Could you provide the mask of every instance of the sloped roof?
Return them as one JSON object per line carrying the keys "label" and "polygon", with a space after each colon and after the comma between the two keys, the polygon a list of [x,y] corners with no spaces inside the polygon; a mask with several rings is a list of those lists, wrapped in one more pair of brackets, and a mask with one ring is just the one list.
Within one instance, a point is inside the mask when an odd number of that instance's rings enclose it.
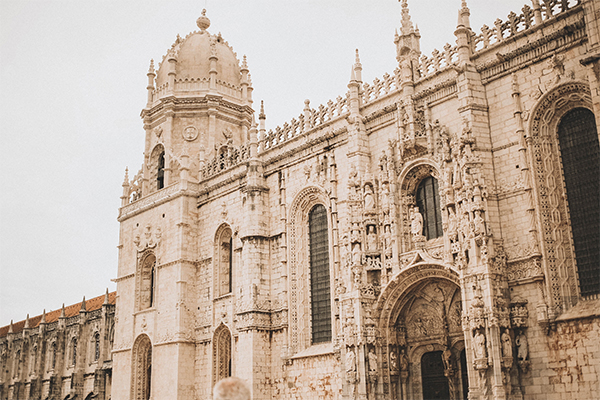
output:
{"label": "sloped roof", "polygon": [[[102,295],[85,301],[85,306],[87,311],[90,312],[101,308],[104,302],[105,295]],[[68,318],[79,314],[81,308],[82,302],[80,302],[75,304],[65,307],[65,316]],[[56,322],[61,314],[61,309],[57,309],[46,313],[46,323]],[[29,328],[37,328],[42,318],[42,314],[29,318]],[[24,320],[13,323],[13,333],[21,333],[25,325],[26,320]],[[108,303],[115,306],[116,298],[116,291],[108,293]],[[10,327],[10,325],[0,327],[0,337],[3,337],[7,335]]]}

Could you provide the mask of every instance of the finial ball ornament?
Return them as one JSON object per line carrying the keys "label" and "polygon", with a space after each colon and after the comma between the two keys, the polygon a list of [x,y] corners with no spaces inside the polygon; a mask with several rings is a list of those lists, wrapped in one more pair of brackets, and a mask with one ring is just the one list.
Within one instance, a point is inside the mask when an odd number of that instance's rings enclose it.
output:
{"label": "finial ball ornament", "polygon": [[206,17],[206,9],[203,9],[202,11],[202,15],[198,18],[196,22],[198,27],[203,31],[209,28],[210,26],[210,21],[208,17]]}

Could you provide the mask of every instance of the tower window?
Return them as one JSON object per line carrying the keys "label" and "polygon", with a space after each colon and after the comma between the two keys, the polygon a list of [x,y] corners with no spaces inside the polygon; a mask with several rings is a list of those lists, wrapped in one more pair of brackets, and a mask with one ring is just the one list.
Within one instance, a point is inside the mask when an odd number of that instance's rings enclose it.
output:
{"label": "tower window", "polygon": [[165,159],[165,155],[163,151],[159,156],[158,160],[157,181],[157,189],[162,189],[164,186],[164,177]]}
{"label": "tower window", "polygon": [[600,293],[600,226],[600,148],[594,114],[586,108],[576,108],[565,115],[559,124],[558,132],[570,218],[575,252],[575,256],[578,269],[581,295],[586,296]]}
{"label": "tower window", "polygon": [[330,287],[329,254],[327,212],[323,205],[317,205],[309,212],[309,237],[310,259],[311,303],[312,331],[312,343],[319,343],[331,341],[331,310]]}
{"label": "tower window", "polygon": [[419,211],[423,217],[423,233],[428,240],[442,236],[442,223],[440,201],[438,185],[438,180],[430,176],[421,181],[417,189],[416,196],[416,200]]}
{"label": "tower window", "polygon": [[232,246],[233,245],[231,228],[227,227],[218,236],[218,247],[217,252],[218,252],[216,276],[217,285],[216,292],[219,297],[232,292],[232,283],[233,261]]}

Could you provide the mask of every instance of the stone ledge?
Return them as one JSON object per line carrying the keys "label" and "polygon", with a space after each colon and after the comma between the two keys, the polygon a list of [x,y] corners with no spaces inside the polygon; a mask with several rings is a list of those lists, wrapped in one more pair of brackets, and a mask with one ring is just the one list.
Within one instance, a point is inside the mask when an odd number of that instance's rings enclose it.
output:
{"label": "stone ledge", "polygon": [[590,317],[596,317],[600,316],[600,297],[599,299],[587,300],[580,300],[576,305],[556,319],[555,322],[565,321]]}
{"label": "stone ledge", "polygon": [[334,354],[333,343],[329,342],[330,343],[325,343],[317,345],[313,345],[291,357],[292,360],[303,358],[318,356],[330,355]]}

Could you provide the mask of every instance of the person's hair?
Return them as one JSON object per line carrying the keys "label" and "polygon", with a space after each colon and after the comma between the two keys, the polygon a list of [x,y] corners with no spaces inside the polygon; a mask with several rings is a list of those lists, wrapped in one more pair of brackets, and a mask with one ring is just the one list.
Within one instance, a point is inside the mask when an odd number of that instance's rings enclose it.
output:
{"label": "person's hair", "polygon": [[235,377],[230,377],[221,380],[214,386],[213,393],[213,400],[250,400],[251,398],[250,391],[247,386],[245,382],[239,378]]}

